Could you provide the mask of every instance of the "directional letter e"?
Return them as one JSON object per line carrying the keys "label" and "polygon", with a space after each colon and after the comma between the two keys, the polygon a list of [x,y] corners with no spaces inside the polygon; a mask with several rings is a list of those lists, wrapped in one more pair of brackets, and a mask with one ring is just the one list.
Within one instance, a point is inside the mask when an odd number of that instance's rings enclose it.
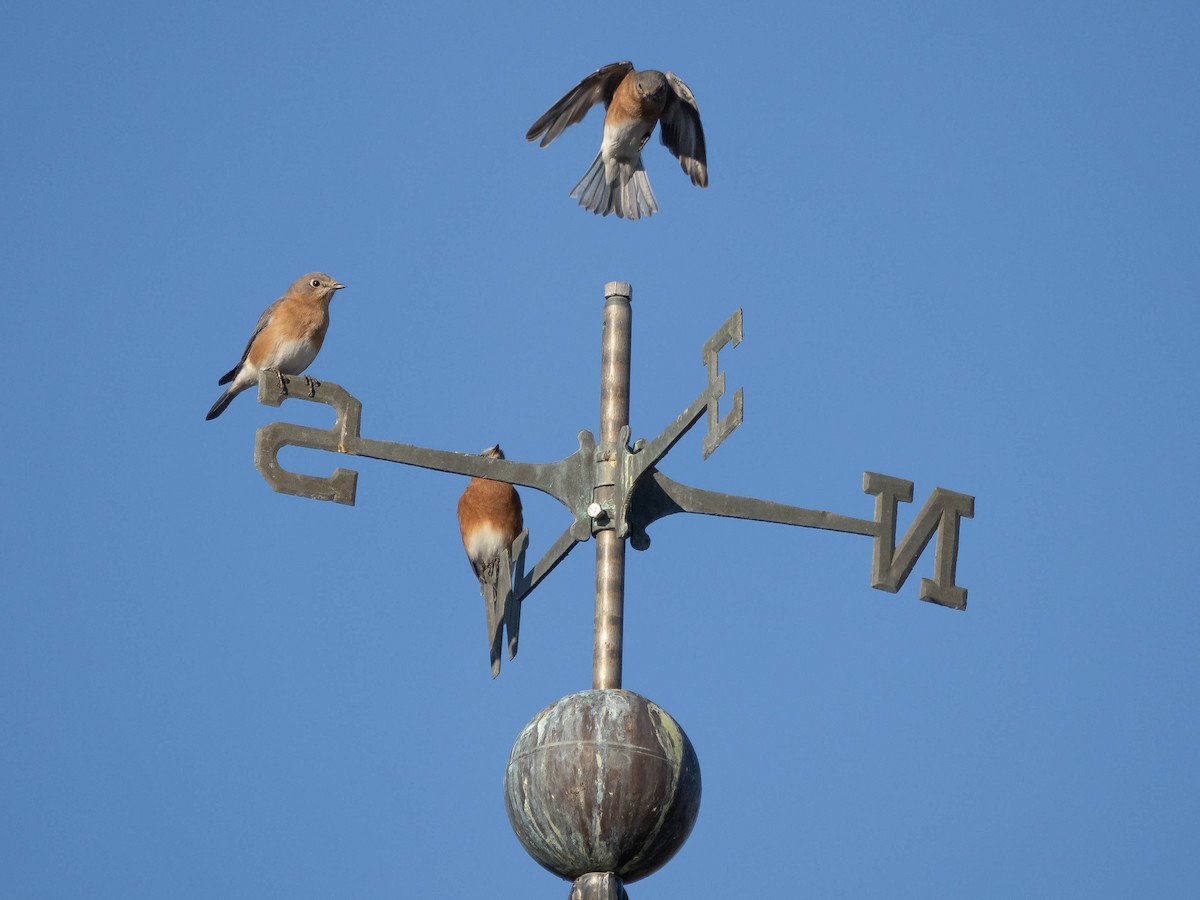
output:
{"label": "directional letter e", "polygon": [[921,579],[920,599],[959,610],[966,609],[967,590],[955,584],[960,517],[973,518],[974,500],[972,496],[936,488],[917,515],[897,548],[896,543],[896,522],[898,501],[911,502],[913,498],[913,482],[866,471],[863,478],[863,491],[876,497],[872,587],[895,593],[900,589],[935,532],[939,535],[935,553],[935,579]]}

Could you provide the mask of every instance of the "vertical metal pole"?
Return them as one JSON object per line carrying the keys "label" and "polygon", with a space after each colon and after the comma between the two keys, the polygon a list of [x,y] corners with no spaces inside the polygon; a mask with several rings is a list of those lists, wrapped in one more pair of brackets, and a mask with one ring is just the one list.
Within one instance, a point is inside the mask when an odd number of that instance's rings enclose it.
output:
{"label": "vertical metal pole", "polygon": [[[623,623],[625,560],[625,542],[612,527],[596,534],[596,591],[594,629],[593,689],[620,689],[622,676]],[[623,282],[606,283],[602,341],[600,423],[600,444],[610,448],[619,441],[622,427],[628,424],[630,387],[631,307],[631,285]],[[616,498],[616,486],[606,486],[597,489],[596,501],[611,508]],[[611,468],[613,483],[618,477],[615,453],[604,460]]]}

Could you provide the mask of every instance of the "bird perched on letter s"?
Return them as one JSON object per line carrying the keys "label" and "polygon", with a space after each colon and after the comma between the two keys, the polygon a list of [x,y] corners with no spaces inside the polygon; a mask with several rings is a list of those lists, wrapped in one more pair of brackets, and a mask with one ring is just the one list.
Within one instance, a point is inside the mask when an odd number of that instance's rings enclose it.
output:
{"label": "bird perched on letter s", "polygon": [[[510,660],[516,655],[519,626],[520,602],[511,597],[511,551],[514,543],[524,530],[522,506],[518,493],[511,484],[473,476],[458,502],[457,511],[462,541],[485,602],[493,677],[499,674],[502,625],[508,628]],[[505,459],[504,454],[498,444],[484,450],[480,455],[493,459]]]}
{"label": "bird perched on letter s", "polygon": [[223,412],[235,396],[257,383],[260,371],[273,370],[280,376],[301,374],[314,360],[322,346],[329,323],[329,304],[335,292],[346,287],[325,273],[313,272],[298,278],[284,294],[262,313],[238,364],[218,380],[219,385],[229,385],[207,413],[206,420],[212,420]]}
{"label": "bird perched on letter s", "polygon": [[603,101],[607,109],[600,152],[569,196],[579,198],[580,205],[599,215],[614,213],[621,218],[636,219],[659,211],[642,163],[641,151],[657,123],[660,127],[661,142],[675,155],[695,186],[708,186],[705,141],[696,101],[689,87],[673,73],[653,70],[635,71],[632,62],[622,61],[599,68],[565,95],[531,126],[525,137],[531,141],[541,138],[540,146],[548,146],[567,126],[580,122],[595,103]]}

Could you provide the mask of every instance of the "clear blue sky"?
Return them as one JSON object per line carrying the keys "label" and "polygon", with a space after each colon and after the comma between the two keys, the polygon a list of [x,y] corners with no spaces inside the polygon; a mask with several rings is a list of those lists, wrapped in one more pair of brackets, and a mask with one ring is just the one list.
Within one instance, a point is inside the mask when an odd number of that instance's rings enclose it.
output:
{"label": "clear blue sky", "polygon": [[[513,459],[548,462],[573,452],[577,430],[596,429],[603,283],[634,284],[633,435],[651,438],[703,389],[700,345],[738,306],[745,310],[745,343],[721,356],[730,388],[745,388],[746,423],[705,463],[695,431],[661,465],[678,482],[870,518],[867,469],[915,481],[918,505],[936,485],[976,495],[976,519],[963,522],[958,581],[971,592],[965,614],[917,601],[930,554],[897,596],[870,589],[869,539],[761,524],[673,516],[652,528],[653,547],[629,558],[625,685],[666,707],[690,734],[703,768],[704,798],[693,836],[667,868],[630,888],[633,897],[1192,897],[1200,826],[1200,614],[1196,594],[1200,192],[1200,7],[1193,3],[456,4],[452,3],[17,4],[3,14],[0,253],[6,282],[4,516],[0,518],[0,895],[17,898],[565,897],[569,888],[528,859],[507,824],[500,787],[508,751],[524,724],[550,701],[590,685],[593,544],[582,545],[525,604],[520,656],[490,680],[481,603],[453,521],[462,478],[362,460],[354,509],[272,493],[251,464],[255,429],[270,421],[328,422],[307,403],[263,408],[248,392],[214,423],[203,419],[261,310],[301,273],[318,268],[345,282],[315,374],[361,398],[365,435],[472,453],[498,440]],[[679,74],[696,93],[708,141],[711,187],[695,189],[655,138],[644,156],[662,213],[637,223],[591,217],[566,196],[599,145],[599,112],[540,150],[523,132],[563,92],[598,66],[624,58]],[[567,523],[555,501],[525,491],[526,517],[539,553]],[[348,462],[295,451],[285,462],[321,474]]]}

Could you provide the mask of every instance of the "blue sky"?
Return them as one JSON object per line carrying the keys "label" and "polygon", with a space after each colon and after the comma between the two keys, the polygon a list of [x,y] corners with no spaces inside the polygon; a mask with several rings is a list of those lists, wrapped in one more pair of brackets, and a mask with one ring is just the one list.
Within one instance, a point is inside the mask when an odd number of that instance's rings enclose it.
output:
{"label": "blue sky", "polygon": [[[354,509],[272,493],[252,466],[254,430],[273,420],[326,424],[328,412],[301,404],[264,408],[248,392],[214,423],[203,419],[261,310],[301,273],[323,269],[342,281],[326,346],[310,371],[363,401],[363,435],[471,453],[499,440],[511,459],[550,462],[574,451],[579,429],[596,430],[603,283],[633,283],[633,436],[652,438],[703,389],[702,342],[741,306],[746,341],[720,357],[730,388],[745,388],[746,422],[705,462],[697,428],[660,467],[685,484],[870,518],[861,473],[872,470],[916,482],[901,528],[936,485],[976,496],[976,518],[963,522],[957,580],[970,591],[966,613],[917,601],[930,553],[898,595],[870,589],[870,540],[780,526],[678,516],[659,522],[627,570],[625,685],[668,709],[690,735],[703,769],[704,801],[689,843],[631,896],[1190,897],[1200,825],[1200,619],[1194,582],[1200,267],[1200,8],[1191,3],[401,4],[28,4],[4,12],[0,225],[8,309],[0,623],[0,893],[17,898],[521,896],[563,898],[569,889],[527,857],[508,827],[500,787],[508,751],[524,724],[550,702],[590,685],[593,544],[581,545],[525,603],[520,656],[491,681],[480,601],[452,517],[460,477],[297,451],[284,462],[319,475],[351,463],[361,474]],[[619,58],[677,73],[695,92],[707,136],[711,187],[695,189],[655,138],[644,158],[662,212],[638,223],[591,217],[567,196],[599,146],[598,111],[543,150],[523,140],[528,125],[583,75]],[[568,516],[552,499],[523,493],[535,553],[560,533]]]}

